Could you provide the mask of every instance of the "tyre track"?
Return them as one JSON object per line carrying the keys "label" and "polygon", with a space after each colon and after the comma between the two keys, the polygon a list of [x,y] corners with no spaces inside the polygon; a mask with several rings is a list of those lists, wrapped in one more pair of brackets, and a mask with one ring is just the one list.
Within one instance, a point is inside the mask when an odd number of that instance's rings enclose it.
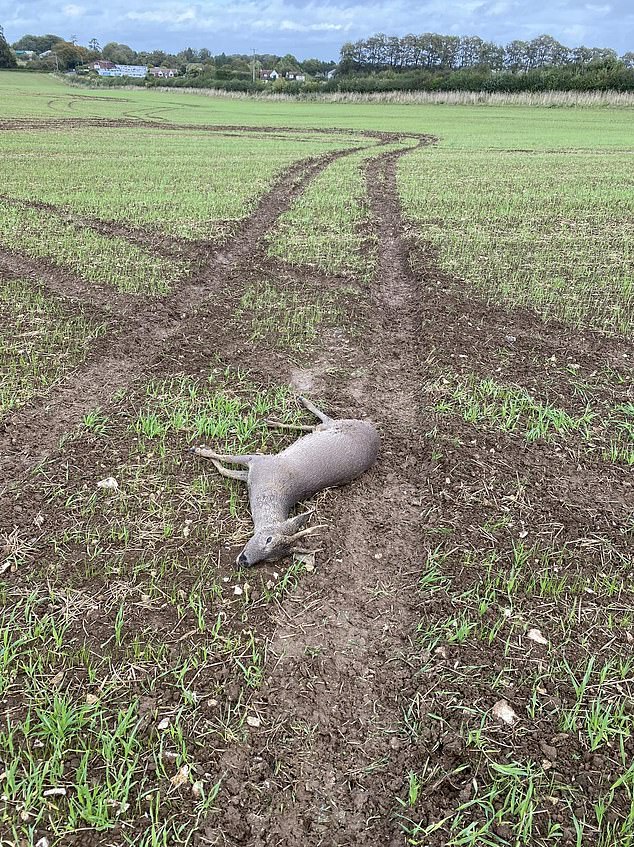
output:
{"label": "tyre track", "polygon": [[[109,294],[117,320],[117,331],[106,340],[97,344],[86,362],[46,396],[34,400],[3,420],[0,435],[0,474],[6,486],[18,479],[28,469],[56,449],[62,436],[79,424],[86,411],[106,404],[116,391],[129,387],[171,342],[177,346],[178,338],[201,305],[212,300],[216,316],[212,325],[221,327],[230,315],[241,293],[233,286],[230,292],[224,290],[227,282],[243,260],[256,253],[258,243],[274,223],[313,178],[335,159],[357,152],[358,147],[298,162],[283,173],[226,245],[211,255],[199,272],[168,297],[153,300],[140,311],[137,296]],[[98,292],[94,305],[105,309],[104,292]],[[84,299],[77,281],[72,295],[77,299]],[[95,288],[87,285],[86,294],[89,299]],[[60,294],[62,280],[58,278],[55,287]],[[215,343],[213,348],[221,350],[222,344]]]}
{"label": "tyre track", "polygon": [[102,286],[89,285],[81,278],[45,260],[34,258],[12,251],[0,246],[0,277],[27,278],[49,294],[68,303],[71,308],[79,308],[95,314],[98,319],[118,314],[125,314],[117,296],[113,294],[112,289]]}
{"label": "tyre track", "polygon": [[125,119],[90,118],[9,118],[0,120],[0,131],[40,130],[45,131],[51,130],[82,129],[86,127],[109,128],[123,128],[199,132],[236,135],[267,135],[278,136],[297,135],[306,136],[314,134],[356,136],[384,143],[395,142],[405,138],[422,139],[428,137],[423,134],[406,131],[392,132],[380,130],[345,128],[307,127],[222,125],[165,123],[161,121],[129,118]]}
{"label": "tyre track", "polygon": [[[401,218],[396,186],[396,163],[403,150],[371,160],[367,167],[368,191],[379,244],[379,263],[371,291],[372,324],[367,338],[349,353],[345,368],[362,375],[348,382],[345,398],[333,393],[329,407],[372,417],[382,427],[382,454],[376,468],[346,491],[345,504],[335,502],[332,520],[336,530],[324,545],[336,554],[284,604],[269,652],[269,673],[254,707],[264,716],[262,730],[252,734],[246,748],[227,752],[228,791],[240,797],[239,807],[251,807],[253,813],[238,820],[230,807],[218,827],[231,844],[275,845],[279,847],[299,847],[309,840],[331,845],[373,845],[398,842],[398,829],[391,816],[395,793],[389,787],[400,770],[398,749],[403,689],[410,685],[411,671],[404,657],[417,622],[416,580],[426,553],[420,528],[422,501],[419,478],[426,460],[421,435],[424,429],[416,388],[422,380],[417,338],[420,319],[419,292],[401,236]],[[342,366],[336,350],[328,350],[330,364]],[[270,725],[269,710],[274,710],[274,725]]]}
{"label": "tyre track", "polygon": [[62,222],[93,231],[104,236],[121,238],[136,246],[163,257],[175,259],[192,258],[198,257],[202,249],[209,249],[214,246],[209,242],[183,239],[164,233],[159,230],[153,230],[118,221],[101,219],[92,216],[79,214],[67,206],[36,200],[28,200],[0,194],[0,202],[18,209],[43,211],[59,217]]}

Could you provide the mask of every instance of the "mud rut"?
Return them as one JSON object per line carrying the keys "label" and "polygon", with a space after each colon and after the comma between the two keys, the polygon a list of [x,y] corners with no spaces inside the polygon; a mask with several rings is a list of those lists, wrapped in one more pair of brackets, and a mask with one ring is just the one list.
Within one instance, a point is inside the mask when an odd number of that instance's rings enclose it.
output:
{"label": "mud rut", "polygon": [[[355,148],[343,152],[302,160],[286,170],[228,242],[209,254],[209,246],[183,242],[183,254],[199,265],[190,278],[177,284],[173,293],[165,298],[153,298],[139,309],[142,298],[137,295],[118,294],[105,286],[90,285],[48,262],[24,257],[0,248],[0,272],[31,276],[53,294],[70,300],[99,319],[108,319],[109,337],[93,343],[88,360],[75,374],[41,400],[33,402],[4,421],[0,435],[0,471],[5,482],[54,451],[60,438],[79,423],[87,411],[106,404],[115,391],[126,388],[139,378],[167,344],[184,332],[199,306],[218,303],[218,325],[214,328],[221,337],[226,317],[223,287],[242,262],[254,254],[261,238],[315,176],[337,158],[354,152]],[[139,244],[142,237],[138,229],[116,226],[117,233]],[[156,239],[155,234],[147,234],[146,248],[151,248]],[[212,339],[215,349],[222,350],[222,343],[220,337]]]}
{"label": "mud rut", "polygon": [[[417,285],[409,270],[407,252],[400,236],[400,219],[394,173],[400,151],[371,161],[368,167],[368,187],[379,244],[378,269],[370,291],[373,323],[357,348],[343,356],[335,345],[323,353],[313,370],[291,374],[298,388],[330,394],[333,408],[380,421],[383,441],[382,459],[375,470],[338,498],[332,512],[332,531],[324,546],[331,553],[312,578],[282,607],[269,652],[269,675],[258,693],[264,725],[247,746],[226,753],[227,790],[235,795],[220,828],[227,843],[260,845],[355,844],[404,843],[391,816],[394,804],[381,763],[394,756],[399,746],[400,702],[411,675],[406,659],[410,636],[417,628],[415,584],[424,554],[419,524],[421,505],[417,482],[420,474],[420,416],[415,394],[419,372],[416,332],[418,306]],[[355,375],[332,391],[319,374],[325,364],[335,368],[344,367]],[[268,763],[274,758],[285,762],[284,777],[275,777]]]}

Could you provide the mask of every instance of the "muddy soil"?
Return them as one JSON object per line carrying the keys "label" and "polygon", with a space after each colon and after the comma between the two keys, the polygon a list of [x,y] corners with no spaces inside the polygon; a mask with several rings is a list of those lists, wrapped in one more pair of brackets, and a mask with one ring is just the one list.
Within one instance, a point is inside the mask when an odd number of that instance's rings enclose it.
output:
{"label": "muddy soil", "polygon": [[[298,359],[263,341],[253,342],[230,319],[249,273],[287,271],[264,257],[260,236],[333,156],[289,170],[229,243],[201,260],[200,270],[174,295],[138,309],[138,297],[112,297],[113,334],[64,385],[9,417],[0,436],[3,508],[0,528],[30,527],[45,502],[27,471],[38,461],[49,459],[61,471],[69,453],[88,481],[103,458],[98,447],[81,455],[81,445],[58,449],[58,441],[91,407],[107,405],[114,389],[138,385],[150,376],[180,371],[203,375],[214,358],[248,369],[258,384],[288,384],[319,399],[333,415],[369,417],[381,428],[382,452],[376,467],[358,481],[319,500],[319,518],[330,527],[322,537],[315,571],[271,614],[262,612],[261,631],[269,640],[264,680],[251,702],[261,722],[248,730],[247,740],[209,750],[205,768],[224,777],[217,809],[193,835],[193,844],[287,847],[337,845],[406,847],[407,842],[398,814],[409,771],[420,772],[430,757],[440,774],[423,799],[417,816],[429,823],[468,798],[483,769],[481,752],[464,744],[463,710],[477,706],[488,712],[496,699],[490,673],[507,665],[504,643],[448,645],[431,657],[419,646],[418,635],[452,612],[448,597],[421,593],[419,583],[429,557],[445,536],[451,539],[445,564],[457,590],[478,582],[478,573],[464,567],[464,550],[482,557],[495,546],[506,551],[521,538],[545,546],[556,543],[572,554],[561,566],[587,575],[606,565],[596,539],[622,557],[631,552],[632,539],[624,531],[634,505],[631,470],[490,430],[477,430],[458,416],[439,419],[422,389],[446,369],[512,380],[533,390],[543,390],[545,372],[549,394],[564,406],[575,400],[566,364],[579,365],[575,372],[600,381],[597,394],[608,402],[618,396],[613,384],[597,377],[607,366],[625,379],[632,378],[633,343],[542,321],[528,310],[511,311],[482,302],[436,268],[432,254],[419,252],[405,237],[394,176],[399,153],[388,153],[368,162],[367,180],[380,261],[358,322],[362,332],[344,333],[337,327],[325,328],[311,356]],[[582,787],[576,799],[581,815],[592,815],[592,804],[614,775],[614,761],[588,754],[574,734],[562,738],[554,719],[546,718],[511,739],[514,759],[554,760],[561,782]],[[518,711],[531,698],[530,676],[545,656],[520,636],[513,648],[517,663],[511,696]],[[26,273],[52,275],[51,290],[81,298],[81,283],[42,265],[24,263]],[[119,844],[116,837],[85,833],[74,844]],[[506,751],[512,746],[503,728],[493,727],[490,737]],[[596,631],[597,650],[615,650],[610,633]],[[306,290],[340,283],[304,274]],[[104,293],[85,290],[98,310],[109,311]],[[3,255],[0,266],[14,274],[20,258]],[[576,843],[563,814],[561,844]],[[447,834],[439,830],[423,843],[443,847]],[[416,737],[403,722],[416,704]],[[218,567],[228,570],[233,552],[223,548]],[[504,513],[505,522],[492,529],[491,519]],[[578,634],[592,620],[579,615]],[[547,691],[564,703],[569,692]],[[588,616],[601,605],[589,598]],[[498,843],[510,844],[502,827]]]}

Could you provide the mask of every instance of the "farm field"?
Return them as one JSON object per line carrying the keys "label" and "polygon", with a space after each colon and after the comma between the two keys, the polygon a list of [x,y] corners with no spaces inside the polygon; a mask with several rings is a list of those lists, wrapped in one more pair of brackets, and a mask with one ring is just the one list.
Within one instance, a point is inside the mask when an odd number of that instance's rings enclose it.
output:
{"label": "farm field", "polygon": [[[0,76],[0,839],[2,845],[224,845],[444,847],[634,845],[634,317],[632,109],[264,102],[165,92],[72,89],[54,78],[6,72]],[[307,395],[335,416],[371,418],[382,432],[378,465],[351,485],[314,497],[317,544],[303,556],[239,571],[234,558],[252,529],[244,485],[221,477],[189,448],[203,443],[231,453],[280,450],[299,435],[270,423],[309,424],[296,394]]]}

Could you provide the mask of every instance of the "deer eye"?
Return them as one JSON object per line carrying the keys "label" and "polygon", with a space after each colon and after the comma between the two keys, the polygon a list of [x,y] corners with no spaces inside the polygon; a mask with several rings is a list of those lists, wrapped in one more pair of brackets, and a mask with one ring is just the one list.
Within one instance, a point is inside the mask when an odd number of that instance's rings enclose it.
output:
{"label": "deer eye", "polygon": [[265,543],[267,544],[271,543],[273,539],[272,536],[270,536],[266,539]]}

